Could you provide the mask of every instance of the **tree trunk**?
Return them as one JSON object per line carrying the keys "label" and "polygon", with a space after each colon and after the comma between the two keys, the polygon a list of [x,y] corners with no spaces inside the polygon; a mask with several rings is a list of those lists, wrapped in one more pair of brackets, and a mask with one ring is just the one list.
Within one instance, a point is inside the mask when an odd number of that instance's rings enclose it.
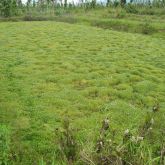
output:
{"label": "tree trunk", "polygon": [[67,0],[64,0],[64,6],[66,9],[67,5]]}
{"label": "tree trunk", "polygon": [[120,2],[122,7],[126,4],[126,0],[121,0]]}

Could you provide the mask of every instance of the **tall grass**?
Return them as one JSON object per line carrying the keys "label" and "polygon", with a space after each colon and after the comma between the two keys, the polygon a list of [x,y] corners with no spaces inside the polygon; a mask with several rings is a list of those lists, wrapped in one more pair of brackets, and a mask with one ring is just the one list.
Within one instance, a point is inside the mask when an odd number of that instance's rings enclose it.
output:
{"label": "tall grass", "polygon": [[10,135],[9,128],[5,125],[0,125],[0,153],[1,157],[0,162],[1,165],[7,165],[9,164],[10,150]]}
{"label": "tall grass", "polygon": [[64,124],[62,128],[63,130],[59,135],[58,133],[58,138],[60,138],[59,144],[60,146],[60,150],[64,157],[61,157],[63,161],[66,160],[67,164],[72,164],[95,165],[107,165],[111,164],[116,165],[158,165],[156,164],[164,165],[165,156],[164,143],[160,144],[161,152],[158,151],[154,152],[145,139],[152,133],[152,128],[154,124],[154,118],[157,112],[153,110],[153,111],[147,113],[144,122],[139,126],[139,130],[135,132],[128,129],[126,129],[120,141],[117,141],[116,138],[117,133],[114,132],[109,119],[107,118],[102,121],[102,125],[98,133],[96,133],[96,140],[93,140],[93,146],[90,151],[85,148],[79,144],[79,150],[77,145],[74,144],[78,143],[78,139],[73,138],[73,134],[77,134],[73,129],[72,132],[69,128],[69,120],[64,119]]}

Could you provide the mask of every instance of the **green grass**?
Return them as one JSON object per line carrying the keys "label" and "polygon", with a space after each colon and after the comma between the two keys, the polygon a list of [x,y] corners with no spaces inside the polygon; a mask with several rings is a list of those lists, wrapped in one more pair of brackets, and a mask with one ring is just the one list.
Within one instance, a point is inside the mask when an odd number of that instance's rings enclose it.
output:
{"label": "green grass", "polygon": [[[121,6],[115,7],[105,7],[97,6],[95,9],[82,7],[70,8],[65,9],[63,8],[53,8],[45,9],[41,12],[35,8],[30,8],[30,10],[19,16],[4,18],[0,17],[0,21],[2,22],[7,21],[43,21],[48,21],[65,22],[73,24],[83,24],[111,30],[128,32],[135,33],[145,34],[155,36],[153,37],[165,38],[165,17],[164,8],[152,7],[150,8],[146,6],[139,6],[127,5],[123,8],[119,7]],[[138,12],[133,12],[134,10]]]}
{"label": "green grass", "polygon": [[84,148],[91,149],[92,143],[91,139],[95,139],[97,133],[100,127],[102,119],[108,116],[110,119],[111,125],[117,132],[117,141],[121,139],[124,130],[130,129],[136,132],[147,111],[151,110],[152,106],[156,103],[160,103],[160,111],[156,120],[153,137],[147,139],[147,143],[151,144],[154,151],[160,144],[161,130],[164,130],[165,112],[165,105],[164,101],[165,97],[165,40],[160,38],[155,37],[108,30],[82,25],[74,25],[63,23],[48,22],[30,22],[0,23],[0,121],[3,128],[10,128],[10,160],[6,160],[15,164],[33,164],[45,161],[58,161],[57,146],[55,139],[55,129],[60,127],[64,118],[68,116],[71,122],[71,126],[76,129],[76,135],[79,142]]}

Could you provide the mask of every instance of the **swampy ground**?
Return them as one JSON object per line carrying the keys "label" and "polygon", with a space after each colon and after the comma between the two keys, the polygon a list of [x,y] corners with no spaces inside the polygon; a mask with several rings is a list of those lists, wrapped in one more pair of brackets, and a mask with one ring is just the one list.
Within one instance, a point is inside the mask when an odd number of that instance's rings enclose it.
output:
{"label": "swampy ground", "polygon": [[88,150],[93,150],[93,140],[98,136],[102,120],[108,117],[110,120],[110,127],[117,132],[115,141],[120,141],[125,130],[128,129],[135,133],[138,129],[139,125],[144,122],[146,113],[151,111],[155,104],[160,104],[160,109],[155,118],[152,134],[145,142],[155,151],[162,141],[162,132],[164,131],[165,111],[165,42],[164,38],[148,35],[133,33],[121,32],[85,25],[72,24],[50,21],[34,22],[0,22],[0,110],[1,132],[5,134],[4,151],[8,156],[4,157],[9,164],[42,164],[51,160],[58,164],[58,158],[51,158],[56,154],[57,144],[55,138],[55,130],[61,127],[64,118],[69,118],[71,127],[75,129],[76,138],[81,147]]}

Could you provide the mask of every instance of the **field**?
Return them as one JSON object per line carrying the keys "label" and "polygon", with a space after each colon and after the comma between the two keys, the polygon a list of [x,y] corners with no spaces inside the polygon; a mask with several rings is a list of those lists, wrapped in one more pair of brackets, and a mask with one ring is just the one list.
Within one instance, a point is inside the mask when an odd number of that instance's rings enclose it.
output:
{"label": "field", "polygon": [[76,138],[81,147],[86,151],[93,150],[93,146],[98,135],[102,120],[108,117],[110,120],[110,126],[116,133],[116,141],[119,142],[122,138],[124,132],[127,128],[136,134],[140,124],[144,122],[146,114],[151,111],[155,104],[160,104],[160,111],[155,116],[153,129],[149,138],[145,138],[145,143],[155,152],[162,142],[162,132],[164,131],[165,111],[165,41],[163,38],[150,35],[145,35],[133,33],[120,32],[84,25],[61,23],[50,21],[45,21],[39,22],[0,22],[0,111],[1,131],[5,134],[4,159],[11,164],[44,164],[45,161],[48,164],[65,164],[65,161],[60,160],[56,153],[58,146],[56,139],[56,130],[61,128],[63,120],[67,117],[75,133]]}

